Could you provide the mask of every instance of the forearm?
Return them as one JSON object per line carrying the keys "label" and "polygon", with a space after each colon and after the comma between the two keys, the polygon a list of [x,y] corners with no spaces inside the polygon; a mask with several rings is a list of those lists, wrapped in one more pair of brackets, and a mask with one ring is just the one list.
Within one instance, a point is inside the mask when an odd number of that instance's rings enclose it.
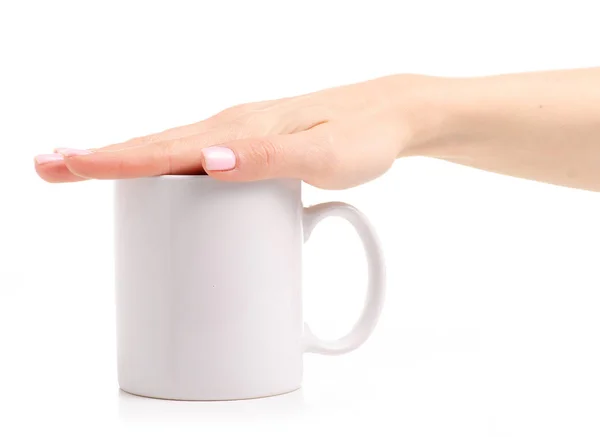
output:
{"label": "forearm", "polygon": [[428,83],[419,94],[423,107],[416,112],[424,114],[425,121],[420,122],[412,145],[400,154],[433,157],[500,173],[578,188],[600,191],[600,68],[591,69],[533,73],[462,79],[427,78],[423,81]]}

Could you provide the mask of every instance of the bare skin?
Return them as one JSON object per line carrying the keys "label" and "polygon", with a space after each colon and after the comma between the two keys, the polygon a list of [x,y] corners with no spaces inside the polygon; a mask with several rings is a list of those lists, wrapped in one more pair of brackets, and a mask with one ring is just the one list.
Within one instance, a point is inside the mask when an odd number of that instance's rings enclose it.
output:
{"label": "bare skin", "polygon": [[359,185],[379,176],[388,170],[396,158],[406,156],[427,156],[509,175],[577,188],[600,191],[600,68],[531,73],[472,78],[443,78],[413,75],[396,75],[294,97],[236,106],[200,122],[97,149],[84,150],[56,149],[56,153],[36,156],[35,167],[40,177],[49,182],[71,182],[89,179],[112,179],[174,174],[200,174],[205,172],[215,178],[228,181],[247,181],[271,178],[296,178],[321,188],[340,189]]}

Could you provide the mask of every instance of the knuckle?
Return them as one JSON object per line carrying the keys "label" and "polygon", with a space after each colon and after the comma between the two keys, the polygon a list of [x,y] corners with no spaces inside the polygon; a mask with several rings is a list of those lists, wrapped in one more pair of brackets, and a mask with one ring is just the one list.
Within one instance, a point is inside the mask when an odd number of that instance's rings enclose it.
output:
{"label": "knuckle", "polygon": [[270,139],[261,139],[255,143],[251,149],[251,159],[254,163],[268,168],[276,164],[282,153],[282,147]]}
{"label": "knuckle", "polygon": [[149,144],[154,143],[160,141],[160,135],[158,134],[152,134],[150,135],[135,137],[127,141],[126,144],[133,145],[138,145]]}
{"label": "knuckle", "polygon": [[157,165],[157,169],[156,173],[163,174],[173,174],[177,172],[174,163],[174,157],[176,153],[179,146],[180,140],[174,140],[172,141],[166,141],[161,144],[159,148],[157,148],[158,152],[158,156],[156,158]]}
{"label": "knuckle", "polygon": [[161,135],[159,134],[152,134],[145,137],[141,138],[140,142],[146,143],[149,144],[159,142],[161,139]]}
{"label": "knuckle", "polygon": [[259,104],[251,103],[247,103],[228,108],[212,117],[212,121],[217,124],[221,125],[220,128],[224,127],[229,130],[235,132],[237,137],[259,136],[268,134],[272,118],[263,109]]}
{"label": "knuckle", "polygon": [[335,142],[331,132],[323,132],[310,143],[308,158],[311,162],[307,163],[314,169],[316,173],[327,174],[337,173],[341,166],[341,154],[333,146]]}
{"label": "knuckle", "polygon": [[236,127],[238,132],[243,136],[261,136],[269,134],[270,126],[272,123],[270,122],[271,118],[261,111],[253,109],[240,114],[231,121]]}
{"label": "knuckle", "polygon": [[243,138],[246,131],[247,131],[247,127],[242,119],[238,118],[229,121],[222,126],[221,129],[233,138]]}
{"label": "knuckle", "polygon": [[247,109],[248,104],[240,104],[224,109],[212,117],[218,121],[231,120],[237,118],[239,115],[244,113]]}
{"label": "knuckle", "polygon": [[232,120],[219,124],[218,128],[214,129],[215,132],[218,132],[219,141],[223,142],[236,140],[244,138],[248,136],[245,134],[244,125],[238,121]]}
{"label": "knuckle", "polygon": [[344,151],[335,146],[340,138],[336,138],[337,134],[329,130],[325,130],[316,136],[312,136],[307,142],[303,158],[304,160],[302,167],[307,169],[303,177],[304,180],[312,185],[322,188],[338,188],[341,181],[345,180],[349,172],[358,171],[348,166],[347,159],[345,159]]}

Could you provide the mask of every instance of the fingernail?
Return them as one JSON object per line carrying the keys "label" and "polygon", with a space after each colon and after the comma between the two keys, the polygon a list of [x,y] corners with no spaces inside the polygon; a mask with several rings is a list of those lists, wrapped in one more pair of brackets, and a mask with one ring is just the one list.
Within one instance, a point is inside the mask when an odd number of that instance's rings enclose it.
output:
{"label": "fingernail", "polygon": [[63,156],[62,155],[57,153],[52,153],[54,154],[45,154],[37,155],[35,158],[35,162],[40,165],[52,162],[62,161],[63,160]]}
{"label": "fingernail", "polygon": [[92,153],[91,151],[82,149],[64,148],[57,148],[56,147],[55,152],[67,157],[74,156],[82,155],[86,155]]}
{"label": "fingernail", "polygon": [[201,150],[204,158],[204,162],[205,170],[214,171],[224,171],[233,169],[236,165],[236,157],[233,151],[229,148],[218,146],[212,146]]}

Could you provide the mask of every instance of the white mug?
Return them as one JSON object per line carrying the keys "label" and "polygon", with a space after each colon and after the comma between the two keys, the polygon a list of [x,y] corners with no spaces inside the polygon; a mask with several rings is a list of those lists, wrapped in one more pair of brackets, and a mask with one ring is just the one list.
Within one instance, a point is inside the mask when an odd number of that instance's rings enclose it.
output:
{"label": "white mug", "polygon": [[[275,180],[246,183],[221,182],[206,176],[162,176],[116,181],[116,280],[118,377],[121,390],[137,395],[174,400],[226,400],[254,398],[286,393],[300,388],[302,377],[302,356],[305,351],[332,355],[349,352],[362,344],[374,329],[384,301],[385,269],[382,254],[375,232],[365,217],[351,205],[331,202],[303,209],[301,201],[301,183],[295,180]],[[326,216],[342,216],[355,227],[362,240],[367,255],[369,279],[367,300],[361,316],[350,332],[339,340],[327,341],[317,338],[303,322],[301,294],[301,266],[302,246],[316,224]]]}

